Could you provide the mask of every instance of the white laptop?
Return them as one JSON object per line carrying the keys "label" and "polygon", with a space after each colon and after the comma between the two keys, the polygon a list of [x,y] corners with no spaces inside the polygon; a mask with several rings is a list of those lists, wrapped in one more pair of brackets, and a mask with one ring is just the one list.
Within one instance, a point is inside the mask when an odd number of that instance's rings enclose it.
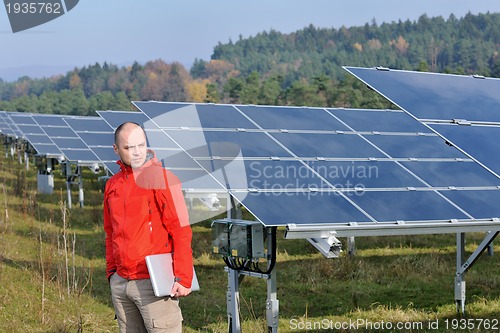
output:
{"label": "white laptop", "polygon": [[[146,256],[146,262],[150,276],[155,296],[160,297],[169,296],[173,286],[175,277],[173,270],[173,262],[171,253],[166,253],[164,254],[159,254]],[[193,277],[191,289],[192,291],[196,291],[200,289],[197,277],[193,266]]]}

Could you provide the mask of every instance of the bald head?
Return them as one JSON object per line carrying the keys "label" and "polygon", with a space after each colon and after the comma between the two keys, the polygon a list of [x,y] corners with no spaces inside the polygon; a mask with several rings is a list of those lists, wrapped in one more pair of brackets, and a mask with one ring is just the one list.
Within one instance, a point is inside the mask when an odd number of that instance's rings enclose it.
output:
{"label": "bald head", "polygon": [[114,133],[114,140],[115,144],[118,144],[120,133],[126,130],[134,129],[136,128],[140,128],[144,133],[144,131],[140,125],[134,122],[132,122],[128,121],[130,122],[125,122],[118,126],[116,129]]}
{"label": "bald head", "polygon": [[120,157],[122,163],[133,168],[138,168],[145,163],[147,146],[145,133],[141,126],[133,122],[125,122],[118,127],[115,131],[115,144],[113,145],[115,153]]}

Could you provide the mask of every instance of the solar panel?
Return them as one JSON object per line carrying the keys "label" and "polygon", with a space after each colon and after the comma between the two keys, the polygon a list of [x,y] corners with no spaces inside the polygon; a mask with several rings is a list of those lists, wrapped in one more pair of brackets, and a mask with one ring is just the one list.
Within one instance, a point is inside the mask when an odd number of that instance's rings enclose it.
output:
{"label": "solar panel", "polygon": [[81,150],[87,150],[86,156],[96,163],[99,162],[107,168],[106,162],[111,162],[109,149],[111,149],[112,156],[115,157],[114,151],[112,150],[113,136],[113,130],[99,117],[76,117],[74,118],[64,118],[65,123],[73,132],[75,138],[70,142],[65,139],[66,146],[77,143],[78,147],[73,146],[73,148],[77,148]]}
{"label": "solar panel", "polygon": [[[373,189],[418,187],[425,186],[421,181],[403,168],[401,163],[389,160],[382,161],[318,161],[308,162],[307,164],[322,177],[332,184],[341,189],[369,188]],[[420,163],[410,162],[419,165],[427,165],[427,163]]]}
{"label": "solar panel", "polygon": [[[208,104],[200,105],[195,108],[192,104],[178,103],[173,104],[160,102],[135,102],[135,105],[142,111],[146,113],[151,118],[156,118],[155,124],[162,128],[177,128],[181,127],[200,128],[202,124],[204,129],[217,128],[240,128],[255,129],[256,127],[245,117],[239,113],[234,111],[234,107],[230,105],[216,105]],[[163,113],[176,109],[177,112],[173,113],[167,118],[163,117]]]}
{"label": "solar panel", "polygon": [[314,158],[318,157],[325,158],[341,158],[345,159],[362,158],[380,158],[384,157],[383,153],[360,136],[355,134],[336,134],[302,133],[271,133],[270,135],[280,142],[291,151],[293,155],[302,158]]}
{"label": "solar panel", "polygon": [[[310,171],[308,167],[304,165],[299,161],[291,160],[280,160],[276,161],[268,160],[244,160],[240,161],[226,160],[200,160],[199,163],[207,170],[214,170],[213,175],[216,176],[218,181],[225,185],[226,188],[237,191],[247,191],[247,189],[256,189],[266,191],[273,191],[273,189],[290,187],[291,189],[302,188],[306,190],[310,187],[321,188],[323,180],[316,174]],[[227,174],[232,172],[218,173],[217,170],[231,170],[231,163],[242,166],[242,175],[246,175],[246,178],[239,182],[229,177]],[[275,180],[271,183],[266,179],[271,177]]]}
{"label": "solar panel", "polygon": [[319,131],[346,131],[349,129],[323,109],[308,108],[302,107],[277,107],[237,106],[239,110],[253,120],[258,120],[258,125],[264,129],[306,130]]}
{"label": "solar panel", "polygon": [[350,197],[353,201],[365,210],[377,221],[414,221],[433,220],[464,219],[471,218],[471,215],[461,210],[451,202],[447,200],[440,194],[430,190],[425,191],[367,191],[361,195]]}
{"label": "solar panel", "polygon": [[485,78],[481,76],[469,76],[383,69],[384,70],[350,67],[345,67],[345,69],[403,109],[411,113],[419,119],[465,119],[473,121],[491,121],[500,122],[500,79],[490,78]]}
{"label": "solar panel", "polygon": [[[108,133],[100,132],[90,132],[92,131],[77,132],[78,135],[82,140],[85,143],[90,147],[111,147],[114,141],[114,134],[108,126]],[[71,122],[72,125],[79,122]]]}
{"label": "solar panel", "polygon": [[49,144],[53,145],[53,143],[51,139],[44,133],[42,134],[26,134],[26,137],[28,141],[32,144]]}
{"label": "solar panel", "polygon": [[274,193],[258,192],[249,194],[244,192],[233,191],[229,192],[238,200],[255,216],[266,226],[283,226],[289,224],[295,224],[299,225],[316,223],[317,224],[346,223],[346,221],[371,222],[370,218],[363,212],[348,201],[343,196],[333,193],[323,195],[316,192],[296,192],[276,194]]}
{"label": "solar panel", "polygon": [[[144,125],[149,120],[144,114],[140,112],[124,111],[96,111],[101,118],[105,120],[105,121],[113,130],[126,121],[135,122],[135,123]],[[156,128],[156,126],[153,127]]]}
{"label": "solar panel", "polygon": [[[486,190],[447,191],[445,196],[460,206],[467,207],[469,213],[477,219],[481,219],[485,218],[488,219],[498,214],[498,203],[500,199],[500,191],[494,190],[494,189],[490,191]],[[498,226],[492,226],[490,231],[498,230]]]}
{"label": "solar panel", "polygon": [[15,112],[17,113],[8,113],[8,117],[17,130],[13,132],[19,137],[27,140],[36,151],[38,155],[60,158],[63,154],[46,133],[42,129],[33,118],[32,114],[25,114]]}
{"label": "solar panel", "polygon": [[8,129],[6,129],[6,134],[10,135],[15,138],[21,138],[22,134],[17,127],[17,126],[12,120],[10,116],[11,115],[17,114],[17,112],[12,112],[2,111],[1,113],[4,120],[8,127]]}
{"label": "solar panel", "polygon": [[401,164],[427,183],[434,187],[483,187],[488,186],[493,187],[498,185],[498,179],[494,174],[487,172],[478,164],[471,161],[465,162],[446,162],[421,163],[409,162],[401,162]]}
{"label": "solar panel", "polygon": [[91,150],[86,148],[65,148],[63,151],[65,156],[68,161],[73,161],[78,163],[78,165],[93,165],[99,162],[101,162],[100,161]]}
{"label": "solar panel", "polygon": [[[500,180],[465,154],[446,143],[444,139],[403,111],[363,110],[202,104],[155,102],[133,102],[157,126],[161,129],[193,160],[221,184],[259,220],[266,226],[332,225],[336,228],[363,224],[381,227],[389,223],[408,221],[416,222],[475,221],[476,217],[471,212],[477,208],[469,207],[470,202],[461,197],[459,205],[448,197],[449,192],[480,191],[499,192]],[[490,219],[500,216],[499,209],[488,211]],[[478,177],[453,179],[452,175],[467,177],[473,171]],[[439,178],[439,172],[451,172],[449,177]]]}
{"label": "solar panel", "polygon": [[12,137],[15,136],[14,132],[11,127],[8,121],[8,116],[6,112],[4,111],[0,111],[0,131],[3,135]]}
{"label": "solar panel", "polygon": [[[65,119],[82,118],[77,116],[57,115],[31,114],[31,117],[36,127],[49,138],[52,143],[56,146],[67,161],[74,162],[80,165],[92,165],[99,161],[97,157],[88,148],[76,134],[68,125],[65,121]],[[91,117],[82,117],[86,119]]]}
{"label": "solar panel", "polygon": [[20,133],[20,137],[24,138],[33,146],[39,155],[58,158],[64,156],[65,160],[76,162],[80,164],[93,164],[99,161],[98,159],[79,138],[71,128],[67,124],[63,119],[78,118],[72,116],[33,114],[11,113],[6,113],[5,115],[10,119]]}
{"label": "solar panel", "polygon": [[64,121],[77,133],[111,133],[113,132],[110,127],[102,118],[98,117],[79,117],[77,118],[65,118]]}
{"label": "solar panel", "polygon": [[16,113],[12,113],[11,112],[10,117],[18,126],[33,126],[38,127],[37,124],[32,117],[31,114]]}
{"label": "solar panel", "polygon": [[473,126],[451,125],[446,125],[430,124],[430,126],[455,145],[462,149],[498,175],[500,175],[500,157],[499,153],[500,149],[500,144],[499,140],[491,139],[499,137],[500,133],[500,126]]}
{"label": "solar panel", "polygon": [[67,126],[63,119],[63,116],[59,115],[48,115],[36,114],[32,114],[32,117],[34,121],[34,123],[40,126],[53,128],[64,127],[62,128],[67,127]]}
{"label": "solar panel", "polygon": [[477,76],[470,76],[391,70],[386,69],[382,70],[350,67],[346,67],[347,70],[381,94],[410,114],[417,118],[447,140],[449,144],[457,147],[486,167],[500,177],[500,160],[497,156],[500,146],[497,140],[490,139],[500,134],[500,96],[498,92],[500,88],[500,79]]}
{"label": "solar panel", "polygon": [[437,136],[433,135],[424,136],[420,135],[406,135],[394,136],[372,135],[366,138],[387,154],[395,158],[408,158],[417,159],[430,158],[457,159],[467,157],[456,149],[447,145],[443,139]]}
{"label": "solar panel", "polygon": [[[164,130],[170,137],[182,147],[190,151],[193,157],[206,158],[213,156],[228,157],[233,157],[235,153],[240,153],[248,157],[268,157],[272,156],[288,158],[293,157],[286,150],[264,133],[258,132],[217,131],[195,131],[173,130]],[[209,143],[206,145],[200,145],[200,141]]]}
{"label": "solar panel", "polygon": [[424,133],[429,131],[425,126],[415,121],[409,117],[401,110],[384,110],[362,109],[335,109],[329,108],[327,110],[355,131],[362,132],[388,133],[401,131],[403,128],[406,133]]}

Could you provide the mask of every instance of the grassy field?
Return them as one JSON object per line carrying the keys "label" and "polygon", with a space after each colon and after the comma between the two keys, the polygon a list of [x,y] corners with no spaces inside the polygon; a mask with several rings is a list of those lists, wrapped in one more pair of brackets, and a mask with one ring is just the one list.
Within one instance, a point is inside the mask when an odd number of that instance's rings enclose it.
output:
{"label": "grassy field", "polygon": [[[357,253],[355,257],[342,256],[337,259],[325,259],[305,240],[283,240],[283,230],[279,230],[277,263],[278,297],[280,304],[279,332],[324,332],[328,331],[351,332],[498,332],[500,313],[500,255],[483,256],[467,274],[467,312],[474,329],[461,331],[454,303],[455,235],[439,235],[356,238]],[[36,194],[36,170],[25,171],[19,163],[1,154],[0,162],[0,332],[117,332],[107,281],[105,277],[104,234],[102,227],[102,191],[95,175],[85,172],[85,208],[65,209],[66,192],[63,178],[56,171],[54,195]],[[227,277],[222,259],[211,254],[210,220],[193,226],[195,263],[202,290],[181,300],[185,321],[185,332],[227,332],[226,303]],[[266,332],[265,311],[266,283],[260,279],[246,277],[240,284],[242,332]],[[484,234],[468,234],[466,249],[471,253],[483,239]],[[495,321],[496,329],[486,329],[485,324]],[[363,322],[368,324],[356,331],[354,324]],[[75,190],[72,202],[78,202]]]}

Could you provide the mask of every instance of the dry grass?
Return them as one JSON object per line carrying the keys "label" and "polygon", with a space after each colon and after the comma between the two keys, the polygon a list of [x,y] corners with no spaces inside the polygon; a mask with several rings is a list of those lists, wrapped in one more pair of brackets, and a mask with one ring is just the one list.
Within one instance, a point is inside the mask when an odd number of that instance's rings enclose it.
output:
{"label": "dry grass", "polygon": [[[0,222],[0,332],[117,332],[108,286],[105,276],[104,239],[101,212],[102,193],[94,175],[85,173],[86,207],[64,211],[65,185],[56,173],[55,195],[36,195],[36,170],[25,171],[15,162],[0,156],[0,203],[1,207]],[[361,320],[376,322],[428,323],[438,321],[441,325],[440,330],[426,330],[430,332],[445,332],[444,321],[456,318],[453,296],[453,280],[455,269],[455,235],[440,235],[401,237],[377,237],[356,239],[357,256],[330,260],[323,258],[306,240],[284,240],[279,229],[277,270],[278,278],[278,298],[280,302],[280,332],[298,332],[298,326],[319,323],[337,324]],[[195,224],[193,247],[197,272],[202,289],[180,302],[184,312],[186,332],[227,332],[226,303],[227,279],[222,260],[211,253],[210,221]],[[472,318],[500,318],[500,258],[496,255],[492,257],[483,256],[467,275],[467,309]],[[241,311],[243,332],[266,332],[265,310],[266,288],[265,281],[246,277],[241,284]],[[468,235],[467,251],[473,251],[484,235]],[[366,325],[360,331],[385,331],[371,329]],[[307,332],[327,331],[321,327]],[[337,331],[349,332],[354,331],[349,328]],[[418,330],[399,330],[409,332]]]}

